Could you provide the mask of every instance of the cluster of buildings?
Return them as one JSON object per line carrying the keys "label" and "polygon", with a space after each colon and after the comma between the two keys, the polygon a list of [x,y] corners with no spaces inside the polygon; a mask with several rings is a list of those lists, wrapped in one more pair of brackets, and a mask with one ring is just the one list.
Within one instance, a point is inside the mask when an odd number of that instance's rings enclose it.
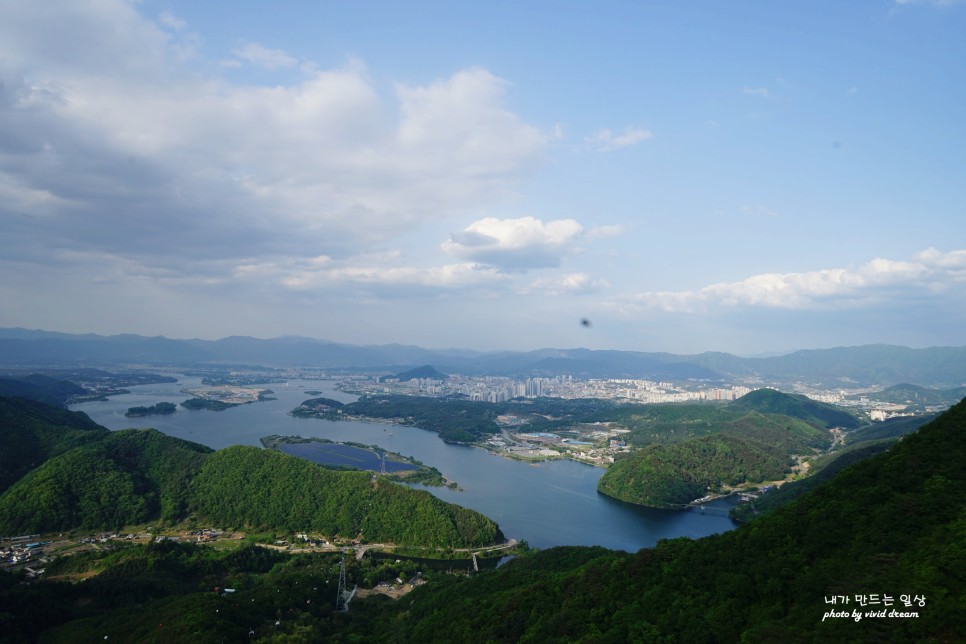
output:
{"label": "cluster of buildings", "polygon": [[564,457],[595,465],[606,466],[614,462],[616,453],[630,449],[624,439],[624,435],[631,431],[608,423],[598,422],[557,433],[547,432],[517,432],[513,429],[521,424],[521,419],[508,415],[498,417],[497,421],[505,431],[500,437],[495,437],[485,441],[491,450],[510,456],[529,460]]}
{"label": "cluster of buildings", "polygon": [[384,379],[367,383],[357,380],[352,383],[352,390],[367,393],[388,393],[429,396],[465,395],[468,399],[494,403],[504,402],[516,398],[554,397],[567,399],[590,398],[611,399],[647,403],[676,402],[728,401],[737,399],[752,390],[744,386],[718,387],[698,387],[686,389],[672,383],[638,379],[576,379],[570,375],[520,379],[501,376],[474,376],[452,375],[445,379],[419,378],[403,381]]}
{"label": "cluster of buildings", "polygon": [[14,537],[0,545],[0,561],[5,569],[24,569],[30,578],[42,575],[44,571],[42,567],[47,561],[44,548],[49,542],[32,541],[37,535]]}

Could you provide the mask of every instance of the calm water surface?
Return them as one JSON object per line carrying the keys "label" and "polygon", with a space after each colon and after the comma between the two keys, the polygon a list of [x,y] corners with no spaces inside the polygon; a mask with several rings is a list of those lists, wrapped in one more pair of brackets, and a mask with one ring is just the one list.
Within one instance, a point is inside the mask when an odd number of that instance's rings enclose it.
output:
{"label": "calm water surface", "polygon": [[179,382],[131,387],[131,393],[113,397],[108,401],[77,404],[70,409],[86,412],[94,421],[110,429],[153,427],[167,434],[217,449],[237,444],[260,446],[259,438],[272,434],[314,437],[376,445],[415,458],[436,468],[460,486],[456,489],[422,487],[444,500],[474,509],[494,519],[508,537],[527,540],[531,546],[546,548],[559,545],[596,545],[629,551],[652,546],[660,539],[684,536],[696,538],[729,530],[735,526],[724,511],[728,502],[719,502],[706,512],[654,510],[628,505],[598,494],[595,487],[603,469],[566,460],[529,464],[491,454],[480,448],[448,445],[431,431],[396,425],[294,418],[287,413],[312,396],[305,390],[322,391],[322,396],[350,403],[357,397],[334,390],[333,381],[292,380],[284,384],[265,385],[273,390],[278,400],[253,403],[218,412],[179,409],[174,415],[128,418],[123,415],[130,406],[149,406],[161,402],[179,403],[192,396],[180,392],[182,388],[200,386],[200,377],[179,377]]}

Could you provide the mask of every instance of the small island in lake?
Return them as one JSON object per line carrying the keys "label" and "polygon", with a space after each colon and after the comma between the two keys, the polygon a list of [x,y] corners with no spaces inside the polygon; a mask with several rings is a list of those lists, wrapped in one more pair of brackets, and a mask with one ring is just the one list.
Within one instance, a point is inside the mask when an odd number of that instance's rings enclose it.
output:
{"label": "small island in lake", "polygon": [[219,400],[200,398],[191,398],[179,404],[186,409],[193,410],[201,410],[222,411],[239,405],[244,403],[231,402],[227,402]]}
{"label": "small island in lake", "polygon": [[137,406],[129,408],[125,414],[126,417],[143,417],[153,415],[165,415],[175,413],[177,408],[175,404],[168,402],[163,402],[150,406]]}
{"label": "small island in lake", "polygon": [[456,483],[448,480],[435,468],[424,464],[416,459],[387,451],[377,446],[348,442],[336,442],[319,438],[303,438],[299,436],[270,435],[259,440],[266,449],[279,451],[311,461],[329,469],[370,471],[380,473],[390,480],[409,483],[420,483],[426,485],[456,487]]}
{"label": "small island in lake", "polygon": [[194,397],[181,403],[182,407],[192,410],[204,409],[214,411],[222,411],[243,404],[269,400],[275,400],[272,389],[260,389],[227,385],[215,385],[182,390],[183,393],[193,395]]}

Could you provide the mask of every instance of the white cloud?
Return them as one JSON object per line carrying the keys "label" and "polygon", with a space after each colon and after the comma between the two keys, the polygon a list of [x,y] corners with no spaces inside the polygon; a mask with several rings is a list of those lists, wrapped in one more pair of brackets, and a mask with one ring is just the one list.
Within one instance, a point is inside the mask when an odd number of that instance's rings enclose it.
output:
{"label": "white cloud", "polygon": [[[303,63],[301,80],[287,85],[241,85],[210,73],[218,65],[186,65],[184,44],[122,0],[105,0],[95,3],[50,2],[45,12],[25,0],[5,3],[0,13],[0,186],[0,223],[8,252],[24,260],[45,261],[51,247],[100,252],[148,265],[184,270],[226,270],[210,260],[227,260],[237,266],[248,258],[291,256],[297,258],[354,256],[432,219],[477,209],[513,193],[521,180],[539,163],[551,136],[524,122],[504,105],[509,84],[483,69],[466,69],[425,86],[399,85],[387,94],[374,84],[359,60],[330,70]],[[250,61],[276,68],[297,63],[295,55],[250,44],[236,50]],[[160,22],[171,29],[181,28],[179,18],[161,15]],[[44,239],[43,253],[34,241]]]}
{"label": "white cloud", "polygon": [[609,129],[601,129],[595,132],[586,139],[588,145],[598,150],[606,151],[635,145],[653,138],[653,133],[646,129],[631,127],[626,127],[622,133],[615,133]]}
{"label": "white cloud", "polygon": [[255,65],[270,70],[281,68],[293,67],[298,64],[298,59],[290,55],[283,50],[267,48],[260,44],[256,43],[246,43],[244,46],[231,50],[234,55]]}
{"label": "white cloud", "polygon": [[531,268],[554,267],[560,265],[562,256],[569,252],[582,237],[585,229],[574,219],[564,219],[545,222],[533,217],[525,217],[516,219],[485,218],[474,222],[442,244],[443,250],[450,255],[496,267],[502,270],[526,270]]}
{"label": "white cloud", "polygon": [[966,250],[944,252],[931,248],[917,254],[910,262],[877,258],[856,267],[826,269],[801,273],[759,274],[738,282],[712,284],[695,291],[647,292],[612,301],[612,306],[625,312],[652,310],[683,313],[703,312],[716,307],[757,307],[795,310],[852,308],[901,298],[911,295],[917,297],[930,293],[943,296],[966,292]]}

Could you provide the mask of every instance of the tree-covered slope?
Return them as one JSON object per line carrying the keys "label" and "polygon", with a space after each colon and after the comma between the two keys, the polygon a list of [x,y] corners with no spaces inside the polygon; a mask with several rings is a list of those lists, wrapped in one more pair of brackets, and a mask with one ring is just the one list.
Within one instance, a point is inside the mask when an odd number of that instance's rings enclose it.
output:
{"label": "tree-covered slope", "polygon": [[53,406],[64,407],[67,400],[74,396],[86,393],[86,390],[72,382],[39,374],[30,374],[25,376],[0,378],[0,396],[25,398],[45,403]]}
{"label": "tree-covered slope", "polygon": [[723,425],[717,433],[670,444],[652,444],[611,465],[598,482],[598,491],[619,500],[654,507],[679,507],[723,486],[783,478],[789,470],[791,455],[811,452],[813,448],[826,447],[829,442],[828,433],[791,417],[751,412]]}
{"label": "tree-covered slope", "polygon": [[155,430],[126,430],[109,434],[100,441],[73,449],[48,460],[13,484],[0,498],[0,533],[6,534],[60,530],[75,528],[115,528],[156,518],[174,520],[183,517],[187,500],[187,483],[197,471],[204,456],[210,449],[196,444],[166,436]]}
{"label": "tree-covered slope", "polygon": [[192,512],[204,519],[235,525],[284,530],[317,530],[327,534],[423,546],[455,547],[489,544],[503,539],[497,525],[481,514],[442,501],[424,491],[418,491],[358,472],[333,472],[298,458],[252,447],[235,447],[217,451],[149,429],[111,432],[93,423],[87,416],[23,399],[0,399],[0,481],[10,485],[0,496],[0,534],[31,533],[79,528],[109,528],[155,520],[171,522],[184,519]]}
{"label": "tree-covered slope", "polygon": [[896,417],[873,423],[849,433],[844,441],[848,444],[853,444],[890,438],[898,438],[909,434],[915,431],[924,424],[936,416],[934,414],[925,416]]}
{"label": "tree-covered slope", "polygon": [[817,427],[826,428],[838,427],[845,428],[854,428],[859,426],[859,420],[848,412],[832,405],[816,401],[799,394],[790,394],[767,388],[752,391],[729,404],[729,409],[740,411],[756,411],[764,413],[781,414],[796,418]]}
{"label": "tree-covered slope", "polygon": [[[632,555],[596,549],[555,548],[470,579],[451,579],[421,588],[399,606],[366,614],[353,623],[360,637],[408,642],[449,641],[645,641],[696,642],[963,641],[966,631],[966,501],[958,492],[966,483],[966,401],[879,456],[855,464],[801,499],[734,531],[695,541],[675,539]],[[887,617],[890,610],[917,614],[914,618]],[[877,604],[860,605],[857,596],[874,596]],[[825,617],[831,610],[848,612],[849,617]],[[886,617],[867,616],[870,610],[886,610]],[[860,621],[851,616],[858,609]]]}
{"label": "tree-covered slope", "polygon": [[442,501],[426,492],[374,479],[369,473],[332,471],[284,453],[243,446],[222,449],[207,459],[191,486],[192,510],[221,524],[290,530],[316,530],[328,535],[429,546],[464,546],[490,544],[503,538],[495,523],[480,514]]}
{"label": "tree-covered slope", "polygon": [[108,435],[108,430],[96,424],[85,413],[68,411],[61,408],[22,398],[0,398],[0,493],[32,469],[51,457],[75,447],[101,439]]}
{"label": "tree-covered slope", "polygon": [[293,415],[338,420],[353,416],[391,420],[402,424],[413,425],[436,432],[444,441],[454,443],[470,443],[484,439],[488,436],[500,432],[495,420],[502,407],[483,402],[458,399],[446,399],[396,395],[367,395],[354,402],[346,404],[337,409],[318,409],[311,399],[292,411]]}

